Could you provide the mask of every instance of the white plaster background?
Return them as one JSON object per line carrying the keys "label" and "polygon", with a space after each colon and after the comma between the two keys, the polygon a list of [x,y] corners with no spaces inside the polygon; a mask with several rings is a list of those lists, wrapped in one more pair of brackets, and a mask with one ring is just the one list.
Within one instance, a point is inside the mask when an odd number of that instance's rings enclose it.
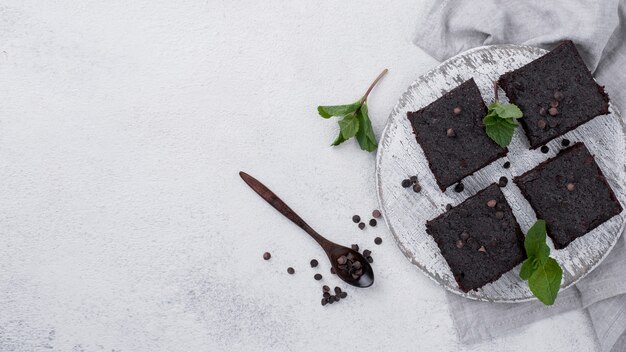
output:
{"label": "white plaster background", "polygon": [[[2,0],[0,4],[0,351],[296,351],[328,349],[372,351],[592,351],[598,349],[586,314],[573,312],[539,322],[492,341],[472,346],[458,345],[442,290],[403,257],[384,225],[360,232],[349,219],[355,212],[365,217],[376,205],[374,186],[374,154],[363,153],[352,140],[337,148],[328,147],[337,132],[336,122],[317,117],[316,104],[346,103],[357,99],[383,67],[391,70],[370,98],[370,112],[378,137],[397,98],[415,78],[437,63],[411,44],[414,26],[421,17],[421,1],[194,1],[42,1]],[[272,188],[322,234],[343,244],[357,243],[374,250],[376,285],[367,291],[348,288],[349,298],[332,306],[320,306],[321,284],[337,285],[319,247],[245,186],[236,173],[245,169]],[[316,283],[307,261],[318,257],[324,280]],[[268,263],[260,258],[266,249],[274,255]],[[380,247],[372,243],[376,234],[385,240]],[[297,270],[292,277],[285,272],[289,265]]]}

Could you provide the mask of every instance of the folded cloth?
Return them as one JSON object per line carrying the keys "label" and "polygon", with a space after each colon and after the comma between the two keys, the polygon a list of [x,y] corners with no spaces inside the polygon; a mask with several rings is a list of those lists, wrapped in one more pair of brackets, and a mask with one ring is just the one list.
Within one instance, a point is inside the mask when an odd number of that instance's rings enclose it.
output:
{"label": "folded cloth", "polygon": [[[561,40],[570,39],[575,42],[583,58],[601,85],[605,85],[614,105],[626,111],[626,0],[606,0],[600,1],[578,0],[483,0],[479,1],[435,0],[427,5],[425,16],[420,20],[414,43],[440,61],[473,47],[492,44],[518,43],[551,49]],[[602,264],[573,287],[560,293],[554,305],[548,307],[537,301],[515,304],[501,304],[472,301],[447,292],[447,297],[460,342],[465,343],[480,342],[512,331],[526,324],[573,309],[587,309],[602,351],[626,352],[626,264],[626,246],[623,234],[615,247]]]}

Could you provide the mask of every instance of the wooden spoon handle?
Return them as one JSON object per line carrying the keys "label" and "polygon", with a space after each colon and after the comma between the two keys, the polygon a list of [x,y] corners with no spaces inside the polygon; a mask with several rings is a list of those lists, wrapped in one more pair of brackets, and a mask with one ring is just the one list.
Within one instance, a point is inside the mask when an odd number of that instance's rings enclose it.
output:
{"label": "wooden spoon handle", "polygon": [[305,231],[317,241],[320,245],[326,249],[330,242],[311,228],[302,218],[298,215],[283,201],[272,191],[255,178],[240,170],[239,174],[242,179],[258,194],[271,205],[282,214]]}

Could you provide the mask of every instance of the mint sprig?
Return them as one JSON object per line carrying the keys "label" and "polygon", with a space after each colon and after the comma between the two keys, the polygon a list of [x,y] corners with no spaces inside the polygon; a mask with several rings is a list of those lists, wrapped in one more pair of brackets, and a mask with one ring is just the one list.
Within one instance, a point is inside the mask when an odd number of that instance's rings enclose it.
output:
{"label": "mint sprig", "polygon": [[502,103],[495,101],[488,106],[488,113],[483,119],[483,123],[485,126],[487,135],[494,141],[503,148],[509,145],[512,139],[515,129],[518,125],[516,119],[523,117],[523,113],[516,105],[509,103]]}
{"label": "mint sprig", "polygon": [[519,276],[524,280],[528,280],[528,284],[531,291],[540,301],[546,305],[552,305],[556,299],[562,279],[563,272],[556,260],[550,257],[550,249],[546,243],[546,225],[544,220],[539,219],[529,230],[525,238],[524,244],[527,256],[521,267]]}
{"label": "mint sprig", "polygon": [[339,117],[338,121],[340,132],[338,136],[331,145],[336,146],[355,136],[362,150],[370,152],[375,151],[378,145],[376,140],[368,113],[367,98],[369,94],[378,82],[389,70],[384,69],[369,87],[363,97],[359,100],[351,104],[330,106],[318,106],[318,112],[320,116],[327,119],[334,116]]}

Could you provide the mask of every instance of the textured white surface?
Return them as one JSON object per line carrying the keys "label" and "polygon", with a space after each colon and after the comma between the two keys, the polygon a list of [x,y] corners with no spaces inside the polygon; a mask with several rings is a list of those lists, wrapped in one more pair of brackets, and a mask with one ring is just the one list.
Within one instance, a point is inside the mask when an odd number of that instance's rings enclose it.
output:
{"label": "textured white surface", "polygon": [[[422,149],[417,143],[411,126],[406,116],[407,112],[419,110],[440,97],[446,91],[473,77],[487,103],[494,100],[493,82],[503,73],[516,69],[548,52],[539,48],[515,45],[495,45],[471,49],[445,61],[415,81],[402,96],[393,110],[383,133],[377,157],[377,189],[383,213],[400,248],[411,261],[436,281],[452,292],[472,299],[501,302],[518,302],[536,299],[525,282],[519,278],[519,266],[504,274],[501,278],[475,291],[465,292],[460,290],[448,265],[431,236],[426,233],[426,222],[442,214],[446,204],[457,205],[504,176],[511,180],[551,157],[561,150],[561,137],[547,143],[550,149],[546,155],[538,149],[531,150],[520,128],[516,132],[508,148],[508,154],[464,179],[465,190],[459,194],[451,187],[444,193],[440,192]],[[582,141],[594,156],[619,200],[624,204],[626,196],[624,185],[624,128],[620,114],[611,106],[611,114],[598,117],[565,135],[572,142]],[[623,212],[557,252],[548,239],[552,255],[563,269],[562,290],[570,287],[596,267],[609,253],[622,233],[625,221]],[[502,189],[524,233],[536,222],[536,215],[513,181]],[[400,182],[409,175],[419,175],[423,191],[417,194],[400,186]],[[512,162],[509,170],[501,166],[506,161]],[[507,99],[502,90],[499,95]]]}
{"label": "textured white surface", "polygon": [[[355,100],[384,66],[391,70],[370,98],[370,111],[378,136],[397,99],[414,79],[437,63],[411,45],[412,28],[420,16],[420,2],[354,2],[132,1],[45,2],[4,0],[0,7],[0,351],[121,351],[318,350],[322,348],[411,351],[560,351],[597,349],[587,317],[580,311],[545,320],[493,341],[475,346],[458,346],[442,290],[406,260],[383,226],[361,232],[349,221],[354,212],[366,216],[375,206],[374,157],[359,150],[352,141],[335,149],[328,147],[336,132],[336,123],[317,117],[314,106]],[[349,288],[347,301],[327,308],[319,306],[320,283],[337,284],[327,273],[329,264],[322,262],[323,282],[313,281],[309,258],[323,258],[315,243],[254,194],[236,177],[240,168],[248,171],[273,189],[321,233],[341,243],[359,243],[374,250],[376,281],[374,288],[359,291]],[[274,255],[268,263],[260,258],[266,249]],[[372,245],[375,234],[384,238],[382,246]],[[288,265],[297,269],[293,277],[285,273]]]}

